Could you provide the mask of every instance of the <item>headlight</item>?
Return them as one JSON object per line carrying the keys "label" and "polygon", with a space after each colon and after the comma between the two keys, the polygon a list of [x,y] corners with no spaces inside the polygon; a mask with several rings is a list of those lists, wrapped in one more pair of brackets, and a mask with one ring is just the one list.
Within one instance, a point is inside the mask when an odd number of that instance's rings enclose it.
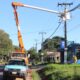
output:
{"label": "headlight", "polygon": [[19,72],[23,73],[26,73],[26,70],[24,69]]}
{"label": "headlight", "polygon": [[22,70],[20,71],[22,72],[26,72],[26,70],[24,69]]}

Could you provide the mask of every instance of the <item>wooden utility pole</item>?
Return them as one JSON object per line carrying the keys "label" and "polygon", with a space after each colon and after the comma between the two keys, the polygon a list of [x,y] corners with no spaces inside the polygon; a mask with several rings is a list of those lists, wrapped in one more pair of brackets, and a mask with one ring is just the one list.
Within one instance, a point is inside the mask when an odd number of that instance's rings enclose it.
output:
{"label": "wooden utility pole", "polygon": [[67,63],[67,6],[70,6],[74,3],[58,3],[58,6],[64,6],[63,16],[62,14],[61,18],[63,19],[64,23],[64,41],[65,39],[64,43],[65,41],[64,46],[65,44],[64,49],[64,63]]}

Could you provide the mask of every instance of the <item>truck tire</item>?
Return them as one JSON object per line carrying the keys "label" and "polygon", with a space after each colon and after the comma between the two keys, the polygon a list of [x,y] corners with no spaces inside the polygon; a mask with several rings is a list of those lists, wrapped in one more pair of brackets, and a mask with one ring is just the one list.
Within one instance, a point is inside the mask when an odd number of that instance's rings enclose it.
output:
{"label": "truck tire", "polygon": [[26,80],[26,77],[28,76],[24,75],[23,78],[23,80]]}
{"label": "truck tire", "polygon": [[8,80],[8,76],[3,74],[3,80]]}

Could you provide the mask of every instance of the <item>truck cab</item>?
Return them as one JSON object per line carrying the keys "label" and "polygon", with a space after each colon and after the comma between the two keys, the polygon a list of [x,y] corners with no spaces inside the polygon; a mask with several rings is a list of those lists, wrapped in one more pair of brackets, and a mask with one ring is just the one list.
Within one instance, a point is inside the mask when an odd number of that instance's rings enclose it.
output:
{"label": "truck cab", "polygon": [[10,78],[17,78],[15,77],[23,78],[23,80],[26,80],[26,75],[27,77],[28,72],[27,72],[29,68],[28,67],[26,64],[24,59],[10,59],[7,65],[6,64],[4,69],[3,76],[3,80],[10,80]]}
{"label": "truck cab", "polygon": [[28,65],[28,58],[26,53],[18,52],[12,52],[10,56],[10,59],[24,59],[27,65]]}

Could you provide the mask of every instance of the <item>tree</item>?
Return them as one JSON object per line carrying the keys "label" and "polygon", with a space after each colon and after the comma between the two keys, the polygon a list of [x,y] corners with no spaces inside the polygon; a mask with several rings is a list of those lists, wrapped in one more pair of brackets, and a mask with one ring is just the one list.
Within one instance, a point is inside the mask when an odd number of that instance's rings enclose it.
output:
{"label": "tree", "polygon": [[60,44],[61,40],[65,39],[62,37],[56,36],[51,39],[46,39],[43,43],[43,49],[46,50],[50,50],[57,51],[60,46]]}
{"label": "tree", "polygon": [[12,40],[10,39],[8,34],[2,30],[0,30],[0,54],[5,54],[3,55],[7,54],[6,55],[13,50]]}
{"label": "tree", "polygon": [[37,55],[36,56],[37,53],[35,49],[34,48],[30,48],[32,49],[28,50],[28,54],[30,54],[30,58],[33,59],[35,59]]}
{"label": "tree", "polygon": [[43,44],[43,49],[46,50],[44,49],[51,50],[52,50],[54,45],[53,44],[52,40],[51,39],[47,39],[43,42],[42,46]]}
{"label": "tree", "polygon": [[28,54],[30,54],[30,61],[34,63],[34,62],[38,62],[39,60],[39,54],[37,53],[35,48],[30,48],[32,49],[28,50]]}
{"label": "tree", "polygon": [[68,54],[69,52],[68,57],[70,59],[72,59],[72,56],[75,55],[76,55],[79,60],[80,58],[80,43],[75,43],[73,40],[68,46]]}

